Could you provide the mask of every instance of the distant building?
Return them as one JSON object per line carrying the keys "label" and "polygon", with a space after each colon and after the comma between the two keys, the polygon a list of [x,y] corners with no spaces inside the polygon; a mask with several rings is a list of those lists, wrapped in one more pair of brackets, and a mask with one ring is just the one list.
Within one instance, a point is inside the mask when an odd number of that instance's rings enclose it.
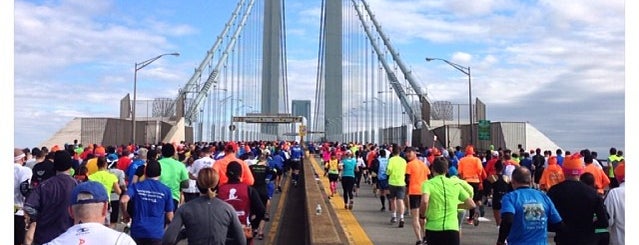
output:
{"label": "distant building", "polygon": [[[292,115],[295,116],[302,116],[306,118],[306,125],[307,129],[311,129],[311,121],[312,121],[310,117],[311,113],[311,101],[309,100],[292,100]],[[294,132],[298,130],[296,129],[295,128]]]}

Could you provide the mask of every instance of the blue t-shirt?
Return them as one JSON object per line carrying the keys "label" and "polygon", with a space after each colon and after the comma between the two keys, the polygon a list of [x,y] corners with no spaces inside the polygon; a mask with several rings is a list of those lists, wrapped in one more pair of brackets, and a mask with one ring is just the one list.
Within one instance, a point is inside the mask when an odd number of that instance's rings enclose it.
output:
{"label": "blue t-shirt", "polygon": [[292,159],[301,159],[303,155],[303,151],[301,147],[299,146],[293,146],[291,150],[291,155]]}
{"label": "blue t-shirt", "polygon": [[563,166],[564,158],[564,156],[559,155],[555,158],[557,159],[557,163],[559,166]]}
{"label": "blue t-shirt", "polygon": [[283,157],[279,155],[275,155],[268,161],[268,165],[273,168],[277,169],[278,171],[281,170],[282,170],[284,161]]}
{"label": "blue t-shirt", "polygon": [[380,157],[378,159],[379,163],[378,180],[386,180],[388,177],[386,173],[387,168],[388,164],[388,158],[384,158]]}
{"label": "blue t-shirt", "polygon": [[162,239],[164,232],[164,225],[165,213],[174,211],[171,191],[168,187],[157,180],[151,179],[146,179],[144,181],[132,184],[127,193],[134,205],[133,213],[130,234],[135,239],[141,238]]}
{"label": "blue t-shirt", "polygon": [[523,166],[527,167],[529,169],[533,168],[532,167],[532,159],[530,158],[524,158],[520,161],[520,165]]}
{"label": "blue t-shirt", "polygon": [[352,158],[346,158],[343,160],[342,161],[343,166],[342,173],[342,177],[355,177],[355,173],[356,161],[355,159],[351,157]]}
{"label": "blue t-shirt", "polygon": [[140,159],[136,159],[130,164],[126,171],[126,176],[128,183],[132,183],[133,181],[133,175],[134,177],[137,170],[138,167],[144,165],[145,161]]}
{"label": "blue t-shirt", "polygon": [[522,187],[515,190],[504,195],[501,201],[502,205],[501,214],[508,213],[514,213],[514,218],[513,223],[507,239],[509,245],[516,245],[520,244],[531,245],[543,245],[547,244],[547,227],[549,222],[553,224],[563,221],[549,197],[545,194],[537,190],[526,187]]}

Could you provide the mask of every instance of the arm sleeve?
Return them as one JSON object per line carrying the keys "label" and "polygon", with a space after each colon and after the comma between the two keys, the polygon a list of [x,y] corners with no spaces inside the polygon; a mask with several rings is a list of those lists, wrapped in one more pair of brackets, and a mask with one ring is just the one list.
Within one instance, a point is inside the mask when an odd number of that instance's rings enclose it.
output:
{"label": "arm sleeve", "polygon": [[498,238],[497,242],[500,243],[504,243],[509,234],[514,218],[514,214],[512,213],[502,213],[502,219],[500,225]]}
{"label": "arm sleeve", "polygon": [[180,233],[183,223],[182,217],[182,213],[183,209],[179,209],[176,213],[173,218],[173,219],[166,229],[162,239],[162,244],[168,244],[172,245],[177,243],[177,238],[179,233]]}

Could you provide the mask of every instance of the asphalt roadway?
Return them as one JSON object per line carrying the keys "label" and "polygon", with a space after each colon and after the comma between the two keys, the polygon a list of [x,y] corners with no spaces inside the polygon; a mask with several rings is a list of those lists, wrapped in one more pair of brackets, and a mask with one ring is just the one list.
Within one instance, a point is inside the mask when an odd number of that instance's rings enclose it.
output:
{"label": "asphalt roadway", "polygon": [[[366,183],[362,180],[357,196],[354,199],[354,207],[352,211],[345,211],[342,198],[337,196],[333,197],[331,202],[336,210],[346,233],[350,235],[350,240],[352,244],[381,244],[385,245],[406,244],[414,244],[417,240],[412,227],[412,216],[405,216],[406,223],[403,228],[398,228],[397,224],[390,224],[391,213],[388,210],[384,212],[380,212],[381,204],[379,198],[374,195],[372,185]],[[462,226],[462,230],[461,245],[491,245],[496,243],[498,235],[498,230],[494,221],[491,207],[486,207],[485,217],[480,218],[480,224],[477,226],[464,222]],[[350,216],[351,213],[356,219],[355,225],[350,222],[344,222],[344,217]],[[364,230],[365,235],[358,232],[350,232],[359,229],[358,226]],[[339,183],[337,190],[341,195],[343,189]],[[548,244],[551,244],[553,233],[549,233],[549,240]],[[316,158],[314,162],[319,165],[320,159]],[[356,236],[368,236],[366,237],[358,237]],[[321,171],[316,168],[316,171]],[[328,181],[321,180],[327,183]]]}

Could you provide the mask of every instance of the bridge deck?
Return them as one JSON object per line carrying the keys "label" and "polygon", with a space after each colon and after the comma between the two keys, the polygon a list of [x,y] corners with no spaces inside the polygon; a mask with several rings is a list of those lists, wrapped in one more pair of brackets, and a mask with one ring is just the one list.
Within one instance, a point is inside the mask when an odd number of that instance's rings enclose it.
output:
{"label": "bridge deck", "polygon": [[[408,216],[404,217],[406,222],[404,228],[398,228],[396,224],[390,224],[391,213],[388,211],[380,212],[381,204],[379,198],[374,196],[372,186],[362,181],[358,195],[354,200],[354,207],[352,211],[344,210],[344,203],[342,197],[337,195],[330,200],[338,215],[341,224],[346,232],[351,244],[382,244],[386,245],[401,244],[415,244],[416,240],[412,226],[412,217]],[[464,223],[462,226],[462,232],[461,245],[470,245],[495,244],[498,235],[498,231],[492,217],[492,210],[486,206],[486,220],[482,219],[478,227]],[[315,168],[318,173],[323,173],[319,157],[311,160]],[[320,177],[324,186],[324,190],[329,190],[328,177]],[[341,186],[338,184],[338,192],[342,195]],[[550,237],[549,242],[552,241]]]}

